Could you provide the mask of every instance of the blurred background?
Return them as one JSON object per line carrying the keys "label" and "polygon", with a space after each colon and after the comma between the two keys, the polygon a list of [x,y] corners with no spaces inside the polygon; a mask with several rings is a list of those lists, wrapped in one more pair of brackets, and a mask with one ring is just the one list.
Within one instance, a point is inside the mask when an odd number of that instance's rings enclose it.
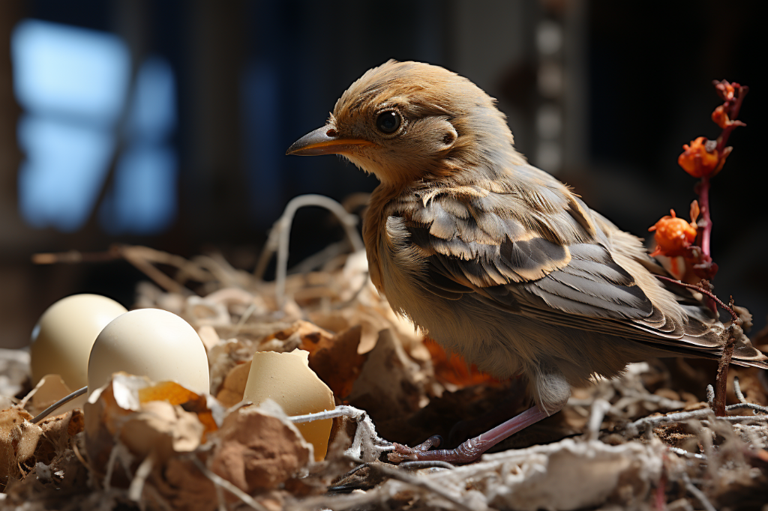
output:
{"label": "blurred background", "polygon": [[[130,308],[140,273],[124,261],[68,265],[34,266],[30,256],[38,252],[106,250],[113,243],[143,244],[187,257],[219,251],[236,267],[252,270],[270,227],[293,196],[315,192],[341,200],[353,193],[371,191],[377,183],[338,158],[300,158],[283,156],[292,141],[323,123],[341,92],[367,69],[391,58],[436,63],[466,76],[499,100],[521,150],[532,162],[573,186],[586,202],[628,231],[648,238],[647,228],[672,208],[687,219],[694,183],[675,163],[683,145],[698,136],[716,137],[720,130],[708,118],[719,102],[710,81],[725,78],[751,87],[740,117],[747,125],[729,138],[735,149],[712,188],[713,258],[720,266],[715,291],[725,300],[730,293],[753,313],[758,327],[765,326],[768,309],[768,175],[763,144],[768,140],[765,9],[763,1],[621,2],[610,0],[391,0],[387,1],[105,0],[2,0],[0,8],[0,348],[25,346],[38,315],[58,298],[82,291],[109,295]],[[324,212],[301,210],[292,237],[292,264],[342,238],[342,229]]]}

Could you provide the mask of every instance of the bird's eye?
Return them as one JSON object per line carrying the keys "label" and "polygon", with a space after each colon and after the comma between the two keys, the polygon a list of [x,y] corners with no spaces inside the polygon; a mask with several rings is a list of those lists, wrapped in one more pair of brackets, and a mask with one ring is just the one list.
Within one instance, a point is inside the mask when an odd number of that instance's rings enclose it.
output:
{"label": "bird's eye", "polygon": [[386,134],[392,134],[398,130],[402,122],[401,117],[395,110],[388,110],[379,114],[376,120],[376,125],[379,131]]}

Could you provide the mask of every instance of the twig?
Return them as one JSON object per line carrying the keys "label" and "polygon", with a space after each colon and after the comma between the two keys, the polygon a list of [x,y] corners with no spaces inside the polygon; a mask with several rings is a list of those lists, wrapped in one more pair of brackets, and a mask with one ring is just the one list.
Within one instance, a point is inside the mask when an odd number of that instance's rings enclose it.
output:
{"label": "twig", "polygon": [[710,254],[710,243],[712,227],[712,223],[710,215],[709,198],[710,183],[709,176],[703,176],[695,188],[695,190],[698,195],[698,199],[703,227],[701,234],[701,248],[704,260]]}
{"label": "twig", "polygon": [[739,403],[726,406],[727,411],[738,409],[750,409],[762,412],[768,414],[768,407],[763,406],[751,403]]}
{"label": "twig", "polygon": [[[747,422],[768,422],[768,416],[760,415],[753,415],[751,416],[719,416],[715,418],[718,420],[734,423]],[[702,423],[708,424],[711,422],[707,419],[703,419]]]}
{"label": "twig", "polygon": [[763,406],[748,402],[741,390],[739,378],[735,376],[733,379],[733,384],[734,392],[736,396],[740,403],[727,406],[726,410],[731,410],[735,409],[746,408],[759,411],[763,413],[768,413],[768,407]]}
{"label": "twig", "polygon": [[673,400],[662,396],[648,393],[642,393],[634,391],[625,391],[623,396],[610,408],[613,410],[621,410],[625,409],[632,404],[639,402],[651,403],[670,410],[684,408],[685,402],[677,400]]}
{"label": "twig", "polygon": [[357,426],[352,444],[345,450],[345,455],[359,462],[370,462],[378,459],[382,453],[394,450],[393,443],[379,437],[372,421],[366,412],[347,405],[341,405],[332,410],[299,416],[287,417],[293,422],[304,422],[341,417],[346,417],[357,422]]}
{"label": "twig", "polygon": [[707,461],[707,457],[705,455],[698,453],[692,453],[681,448],[669,446],[669,450],[674,453],[678,455],[683,457],[688,458],[699,460],[704,462]]}
{"label": "twig", "polygon": [[[733,122],[724,128],[717,140],[717,150],[721,151],[725,148],[731,132],[738,126],[747,126],[742,122],[737,120],[741,106],[746,95],[749,91],[749,87],[743,85],[739,85],[738,92],[733,103],[730,107],[728,113],[728,118]],[[713,84],[717,87],[721,82],[714,79]]]}
{"label": "twig", "polygon": [[733,384],[734,392],[736,396],[740,403],[746,403],[748,402],[744,396],[741,390],[740,385],[740,381],[738,377],[734,376],[733,380]]}
{"label": "twig", "polygon": [[349,247],[349,243],[346,239],[341,241],[331,244],[305,259],[291,268],[289,274],[301,274],[308,273],[322,267],[328,262],[347,252]]}
{"label": "twig", "polygon": [[196,456],[192,455],[189,457],[197,467],[214,485],[222,487],[240,499],[244,503],[255,509],[262,511],[268,511],[268,509],[259,503],[249,495],[227,480],[210,471]]}
{"label": "twig", "polygon": [[[145,486],[144,491],[154,501],[153,504],[155,503],[159,504],[161,508],[165,511],[174,511],[174,510],[164,497],[160,493],[154,486],[148,485],[150,486]],[[144,507],[141,507],[142,511],[144,511]],[[140,503],[141,506],[144,503]]]}
{"label": "twig", "polygon": [[32,419],[29,421],[34,424],[35,424],[43,420],[49,415],[60,407],[69,402],[86,393],[89,387],[85,386],[73,392],[61,399],[57,401],[48,407]]}
{"label": "twig", "polygon": [[145,484],[154,466],[154,456],[151,454],[146,456],[137,469],[134,475],[128,490],[128,498],[135,502],[140,502]]}
{"label": "twig", "polygon": [[728,370],[732,357],[736,342],[737,336],[741,334],[741,319],[734,309],[734,301],[732,296],[727,306],[710,291],[706,289],[702,286],[689,284],[664,276],[657,276],[659,279],[676,284],[689,289],[693,289],[706,295],[732,316],[733,322],[727,329],[728,337],[718,364],[716,383],[717,392],[715,393],[713,408],[717,416],[721,416],[725,415],[725,408]]}
{"label": "twig", "polygon": [[708,384],[706,388],[707,402],[708,405],[710,409],[714,409],[714,402],[715,396],[714,387],[710,384]]}
{"label": "twig", "polygon": [[309,194],[296,197],[289,202],[282,215],[274,225],[270,233],[253,275],[259,280],[262,279],[268,263],[275,251],[277,251],[276,284],[276,298],[278,309],[283,308],[285,295],[285,283],[287,272],[288,255],[290,236],[290,230],[296,211],[302,207],[311,206],[323,207],[333,213],[339,220],[344,228],[348,239],[354,251],[364,250],[364,244],[356,229],[357,217],[347,212],[342,205],[332,199],[319,195]]}
{"label": "twig", "polygon": [[402,469],[411,471],[420,470],[426,468],[439,468],[443,469],[452,470],[456,467],[450,463],[444,461],[436,460],[418,460],[416,461],[406,461],[396,466]]}
{"label": "twig", "polygon": [[605,414],[612,408],[609,402],[603,399],[598,398],[593,402],[590,415],[587,426],[587,435],[588,439],[597,439]]}
{"label": "twig", "polygon": [[118,460],[121,455],[129,454],[126,447],[118,440],[121,431],[118,430],[115,434],[113,440],[113,446],[107,461],[106,472],[104,476],[103,487],[106,491],[109,491],[111,487],[111,482],[113,475],[115,466]]}
{"label": "twig", "polygon": [[730,307],[723,302],[709,290],[695,284],[689,284],[682,281],[661,275],[656,275],[656,278],[689,289],[702,293],[717,303],[720,307],[731,315],[734,321],[739,320],[739,315]]}
{"label": "twig", "polygon": [[697,498],[702,505],[706,511],[717,511],[716,509],[710,502],[704,493],[695,486],[691,481],[687,473],[683,471],[682,476],[686,488],[693,496]]}
{"label": "twig", "polygon": [[[654,427],[663,424],[675,423],[682,422],[693,419],[703,419],[703,422],[708,420],[713,414],[712,409],[701,409],[692,411],[675,413],[662,416],[646,417],[635,421],[626,426],[627,432],[638,432],[650,427]],[[740,422],[745,421],[768,422],[768,416],[717,416],[715,419],[730,422]]]}
{"label": "twig", "polygon": [[190,295],[194,294],[192,291],[180,284],[158,269],[141,254],[136,253],[136,251],[124,251],[123,254],[125,260],[144,273],[148,277],[161,287],[165,289],[167,292],[185,295]]}
{"label": "twig", "polygon": [[[663,466],[661,476],[659,480],[655,495],[655,509],[658,511],[666,511],[666,492],[668,481],[668,476],[666,466]],[[665,461],[667,458],[665,455],[664,457]]]}
{"label": "twig", "polygon": [[405,483],[417,487],[422,488],[444,499],[453,504],[460,509],[467,511],[476,511],[459,499],[446,491],[441,487],[427,480],[422,479],[394,466],[381,463],[372,463],[368,466],[373,470],[378,472],[382,475]]}
{"label": "twig", "polygon": [[71,251],[60,253],[40,253],[33,255],[32,259],[35,264],[98,262],[111,261],[122,258],[141,271],[158,285],[169,292],[187,295],[194,294],[193,292],[155,267],[153,263],[167,264],[179,268],[184,273],[188,273],[202,282],[210,280],[210,273],[179,256],[141,246],[133,246],[113,245],[109,250],[102,252],[94,252],[86,253],[75,251]]}
{"label": "twig", "polygon": [[84,467],[90,472],[93,477],[97,477],[99,474],[85,459],[81,452],[76,440],[71,441],[71,447],[75,456]]}
{"label": "twig", "polygon": [[35,264],[43,265],[64,263],[101,262],[113,261],[122,258],[122,256],[119,245],[113,245],[107,251],[97,252],[82,252],[75,250],[57,253],[41,253],[33,254],[32,261]]}
{"label": "twig", "polygon": [[[729,366],[732,359],[736,341],[738,335],[742,333],[740,326],[739,327],[740,319],[734,323],[730,325],[726,331],[728,335],[721,357],[718,363],[718,368],[716,377],[715,412],[716,416],[724,416],[726,413],[726,405],[727,383]],[[733,305],[733,298],[729,304]]]}

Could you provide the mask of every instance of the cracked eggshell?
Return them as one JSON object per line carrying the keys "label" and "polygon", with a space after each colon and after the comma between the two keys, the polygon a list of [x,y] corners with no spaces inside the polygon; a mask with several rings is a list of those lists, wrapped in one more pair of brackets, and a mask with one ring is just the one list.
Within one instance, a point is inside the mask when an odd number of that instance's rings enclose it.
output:
{"label": "cracked eggshell", "polygon": [[59,374],[70,389],[80,389],[88,384],[88,361],[92,346],[101,330],[115,318],[127,312],[126,308],[117,302],[104,296],[93,294],[77,294],[61,299],[49,307],[43,314],[34,328],[31,336],[30,359],[32,384],[37,385],[42,378],[49,374]]}
{"label": "cracked eggshell", "polygon": [[[296,350],[289,353],[265,352],[256,352],[253,358],[243,398],[258,405],[270,398],[279,404],[288,416],[294,416],[334,409],[335,405],[332,391],[309,367],[308,362],[309,352],[302,350]],[[332,419],[326,419],[305,423],[295,423],[305,440],[314,446],[314,456],[316,461],[323,460],[326,454],[332,425]]]}
{"label": "cracked eggshell", "polygon": [[128,312],[115,319],[101,331],[93,345],[88,366],[88,380],[89,394],[109,381],[115,372],[124,371],[130,374],[147,377],[156,382],[173,381],[192,391],[200,394],[209,392],[209,371],[207,355],[202,342],[195,329],[179,316],[165,310],[148,308]]}

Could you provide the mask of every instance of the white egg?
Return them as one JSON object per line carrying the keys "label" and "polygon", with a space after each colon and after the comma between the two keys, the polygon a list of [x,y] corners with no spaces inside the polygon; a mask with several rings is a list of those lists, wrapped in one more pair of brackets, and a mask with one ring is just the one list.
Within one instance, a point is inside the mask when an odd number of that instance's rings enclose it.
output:
{"label": "white egg", "polygon": [[117,317],[126,312],[125,307],[110,298],[93,294],[77,294],[62,299],[50,306],[43,314],[34,328],[31,337],[32,343],[30,349],[32,384],[36,385],[46,374],[59,374],[72,391],[87,385],[88,363],[90,352],[96,338],[103,328]]}
{"label": "white egg", "polygon": [[209,393],[209,369],[207,356],[203,343],[193,327],[177,315],[164,310],[147,308],[130,311],[116,318],[101,331],[93,345],[88,366],[88,383],[89,393],[107,383],[115,372],[123,371],[135,375],[146,376],[155,382],[173,381],[197,393]]}

